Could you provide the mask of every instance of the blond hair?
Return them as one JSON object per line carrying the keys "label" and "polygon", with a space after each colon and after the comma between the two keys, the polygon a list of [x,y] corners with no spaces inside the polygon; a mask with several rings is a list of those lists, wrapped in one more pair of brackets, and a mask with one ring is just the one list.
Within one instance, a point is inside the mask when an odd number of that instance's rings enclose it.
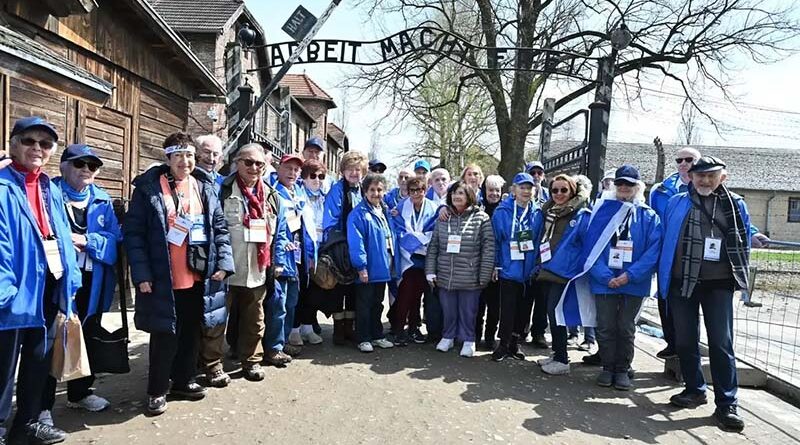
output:
{"label": "blond hair", "polygon": [[357,151],[350,151],[345,153],[342,157],[340,161],[340,173],[344,173],[344,171],[354,166],[359,167],[363,173],[361,174],[366,174],[368,167],[368,160],[367,155],[361,152]]}

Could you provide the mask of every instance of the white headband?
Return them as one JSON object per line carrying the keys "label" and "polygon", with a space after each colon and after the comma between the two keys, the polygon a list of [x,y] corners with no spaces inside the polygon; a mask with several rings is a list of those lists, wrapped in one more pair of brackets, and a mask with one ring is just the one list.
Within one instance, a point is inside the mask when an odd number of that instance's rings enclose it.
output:
{"label": "white headband", "polygon": [[167,156],[173,153],[180,152],[188,152],[195,153],[196,151],[195,147],[191,145],[172,145],[164,149]]}

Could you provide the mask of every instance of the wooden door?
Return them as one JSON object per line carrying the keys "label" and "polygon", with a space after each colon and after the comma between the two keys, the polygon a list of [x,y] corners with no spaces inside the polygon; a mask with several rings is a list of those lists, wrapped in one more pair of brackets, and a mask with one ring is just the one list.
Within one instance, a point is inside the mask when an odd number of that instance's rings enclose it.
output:
{"label": "wooden door", "polygon": [[130,183],[132,179],[132,170],[136,171],[130,164],[131,155],[132,117],[109,109],[78,102],[77,140],[88,145],[94,149],[104,164],[97,177],[96,184],[104,188],[114,198],[128,198],[130,191]]}

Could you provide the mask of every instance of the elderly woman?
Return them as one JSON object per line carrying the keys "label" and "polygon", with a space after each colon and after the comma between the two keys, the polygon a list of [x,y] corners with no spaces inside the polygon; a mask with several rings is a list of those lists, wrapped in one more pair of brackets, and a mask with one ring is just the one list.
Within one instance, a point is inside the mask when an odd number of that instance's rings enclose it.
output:
{"label": "elderly woman", "polygon": [[[324,201],[323,210],[323,242],[328,241],[333,237],[346,238],[349,228],[346,223],[350,212],[362,201],[361,182],[367,172],[368,160],[366,154],[356,151],[351,151],[344,154],[340,162],[340,172],[343,178],[332,185],[330,190]],[[332,315],[334,322],[333,343],[342,346],[347,340],[356,341],[356,336],[353,328],[356,308],[353,285],[340,285],[327,293],[331,305],[329,309],[322,308],[327,315]]]}
{"label": "elderly woman", "polygon": [[306,342],[313,345],[320,344],[324,341],[313,329],[313,325],[316,319],[316,313],[320,304],[325,301],[324,291],[315,284],[311,277],[316,267],[319,247],[322,241],[323,230],[322,230],[325,195],[322,188],[327,176],[327,169],[324,164],[316,160],[306,160],[301,168],[300,174],[306,199],[302,212],[303,242],[303,249],[302,266],[299,271],[300,283],[300,290],[298,304],[295,309],[294,323],[288,339],[289,343],[300,347]]}
{"label": "elderly woman", "polygon": [[657,266],[661,244],[661,224],[656,212],[645,204],[642,194],[643,187],[637,170],[633,166],[625,165],[615,170],[614,191],[607,192],[591,211],[591,217],[581,218],[577,228],[565,242],[563,257],[572,262],[577,273],[571,278],[556,310],[558,324],[594,326],[592,304],[596,310],[597,337],[603,371],[597,376],[597,384],[604,387],[613,386],[619,390],[629,390],[632,385],[629,372],[634,352],[635,319],[644,298],[651,294],[651,282]]}
{"label": "elderly woman", "polygon": [[206,393],[206,388],[194,382],[200,337],[205,317],[208,327],[224,322],[225,294],[223,281],[234,269],[228,229],[215,189],[215,185],[205,173],[195,171],[195,150],[191,137],[183,133],[174,133],[166,138],[163,144],[168,164],[152,168],[136,178],[133,183],[136,187],[127,214],[123,231],[133,282],[136,287],[136,327],[150,334],[148,392],[148,412],[161,415],[167,408],[166,396],[168,391],[172,394],[194,400],[202,399]]}
{"label": "elderly woman", "polygon": [[[77,254],[78,265],[82,274],[82,285],[75,296],[78,314],[85,332],[91,332],[91,327],[100,323],[102,313],[108,311],[113,300],[116,283],[114,265],[117,259],[117,245],[121,238],[120,227],[113,208],[111,199],[106,191],[93,183],[103,163],[90,147],[84,144],[75,144],[67,147],[62,154],[60,168],[62,176],[53,180],[63,192],[65,210],[72,233],[72,244]],[[67,407],[81,408],[91,412],[101,411],[110,405],[107,400],[94,394],[91,387],[95,379],[92,375],[67,382]],[[45,394],[40,420],[49,418],[55,400],[56,380],[50,376]]]}
{"label": "elderly woman", "polygon": [[543,222],[540,208],[533,200],[533,193],[535,182],[532,176],[526,173],[518,173],[514,178],[514,196],[503,201],[494,213],[492,219],[497,251],[495,267],[495,279],[499,279],[500,307],[499,344],[492,354],[492,360],[501,361],[507,357],[525,359],[518,346],[530,317],[533,303],[532,285],[533,275],[539,254],[539,236]]}
{"label": "elderly woman", "polygon": [[392,259],[397,243],[389,222],[389,215],[383,200],[386,189],[386,180],[381,174],[369,173],[362,182],[365,199],[350,212],[347,219],[347,238],[351,263],[358,273],[358,279],[355,285],[358,349],[365,353],[373,352],[373,346],[385,349],[393,347],[393,343],[385,339],[381,319],[383,308],[383,300],[387,282],[393,278]]}
{"label": "elderly woman", "polygon": [[426,278],[432,287],[438,287],[444,322],[442,337],[435,349],[446,353],[453,347],[456,340],[463,341],[460,356],[473,357],[475,350],[475,326],[480,293],[491,281],[495,254],[495,242],[490,218],[478,205],[474,190],[463,181],[459,181],[450,186],[447,193],[447,203],[450,215],[446,221],[437,221],[428,249],[425,265]]}
{"label": "elderly woman", "polygon": [[[476,340],[479,341],[484,333],[482,346],[484,350],[493,351],[496,345],[495,338],[498,326],[500,314],[500,304],[499,287],[497,282],[493,280],[489,284],[481,293],[476,323]],[[483,209],[491,219],[495,210],[500,204],[502,196],[502,188],[505,184],[505,180],[500,175],[490,175],[485,180],[481,187],[482,194],[485,198],[483,204]],[[486,314],[486,323],[484,332],[484,314]]]}
{"label": "elderly woman", "polygon": [[[562,241],[573,231],[582,215],[581,211],[589,205],[591,190],[581,186],[573,177],[563,174],[555,176],[550,185],[550,199],[543,205],[544,225],[540,240],[539,270],[534,288],[535,305],[542,301],[546,306],[552,340],[553,357],[538,361],[544,373],[555,375],[567,374],[570,370],[567,352],[567,327],[557,325],[555,311],[567,281],[566,277],[553,272],[553,258],[561,258]],[[547,321],[537,323],[535,319],[530,330],[535,344],[547,346],[544,337],[544,331],[547,326]]]}
{"label": "elderly woman", "polygon": [[437,215],[434,203],[425,197],[425,183],[421,179],[413,178],[408,181],[409,197],[400,202],[392,219],[392,223],[398,242],[395,258],[395,263],[400,279],[395,310],[390,318],[395,345],[404,346],[411,342],[424,343],[425,337],[419,332],[421,300],[423,294],[431,292],[424,275],[425,258]]}

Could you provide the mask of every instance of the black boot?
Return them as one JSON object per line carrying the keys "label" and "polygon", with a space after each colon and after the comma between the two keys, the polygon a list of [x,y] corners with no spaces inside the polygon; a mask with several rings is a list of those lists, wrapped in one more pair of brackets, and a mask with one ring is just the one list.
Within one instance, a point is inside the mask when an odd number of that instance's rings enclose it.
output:
{"label": "black boot", "polygon": [[354,319],[350,318],[343,319],[343,322],[345,339],[352,342],[357,342],[357,337],[354,326]]}
{"label": "black boot", "polygon": [[333,324],[333,343],[336,345],[343,345],[347,344],[345,332],[344,319],[334,319]]}
{"label": "black boot", "polygon": [[510,355],[509,354],[508,346],[501,340],[497,347],[493,352],[491,356],[491,359],[496,362],[500,362]]}
{"label": "black boot", "polygon": [[512,334],[508,349],[508,353],[510,357],[519,360],[525,360],[525,355],[521,350],[519,344],[519,336],[516,334]]}

